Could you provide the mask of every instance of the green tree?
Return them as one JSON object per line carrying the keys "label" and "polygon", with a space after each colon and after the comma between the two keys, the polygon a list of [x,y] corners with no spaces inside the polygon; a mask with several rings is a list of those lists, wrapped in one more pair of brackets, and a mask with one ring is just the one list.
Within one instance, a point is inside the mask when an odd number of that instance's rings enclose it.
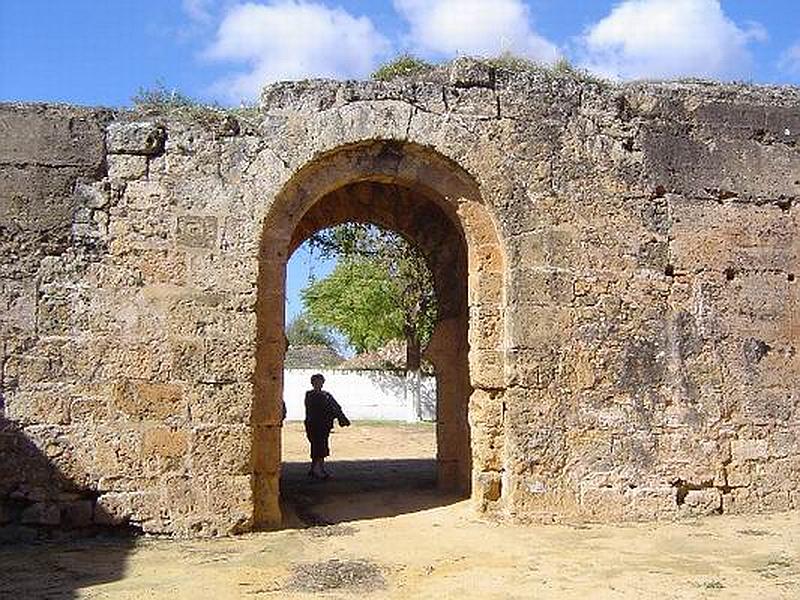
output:
{"label": "green tree", "polygon": [[305,310],[294,317],[288,325],[286,329],[286,336],[289,344],[295,346],[318,345],[324,346],[337,351],[337,344],[333,332],[327,327],[316,321]]}
{"label": "green tree", "polygon": [[350,223],[318,232],[310,240],[310,245],[325,257],[338,259],[337,266],[329,276],[311,284],[302,293],[304,303],[312,319],[342,332],[358,352],[377,349],[392,339],[403,339],[406,343],[406,368],[410,371],[419,371],[422,353],[430,338],[436,321],[437,306],[432,276],[424,258],[416,248],[399,234],[370,225]]}

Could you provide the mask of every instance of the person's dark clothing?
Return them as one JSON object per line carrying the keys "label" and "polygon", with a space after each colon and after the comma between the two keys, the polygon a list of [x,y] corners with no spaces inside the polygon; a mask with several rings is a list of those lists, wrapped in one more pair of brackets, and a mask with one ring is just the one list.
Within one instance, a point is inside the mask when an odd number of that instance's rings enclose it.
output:
{"label": "person's dark clothing", "polygon": [[341,408],[330,393],[320,390],[308,390],[305,396],[305,426],[307,437],[311,446],[311,459],[325,458],[330,454],[328,441],[330,433],[333,427],[334,420],[338,420],[340,427],[350,423]]}

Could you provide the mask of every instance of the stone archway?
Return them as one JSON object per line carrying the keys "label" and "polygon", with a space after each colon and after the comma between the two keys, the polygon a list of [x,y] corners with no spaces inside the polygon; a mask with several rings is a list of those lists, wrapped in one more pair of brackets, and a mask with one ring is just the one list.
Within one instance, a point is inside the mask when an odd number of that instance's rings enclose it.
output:
{"label": "stone archway", "polygon": [[280,414],[283,385],[284,332],[284,303],[286,264],[291,253],[315,231],[347,221],[368,222],[393,230],[413,241],[425,256],[433,274],[439,303],[439,318],[426,354],[437,370],[437,466],[440,487],[466,493],[477,484],[472,494],[482,501],[497,499],[500,479],[501,413],[487,404],[497,405],[504,384],[502,342],[504,258],[489,211],[482,205],[477,185],[463,169],[430,149],[407,143],[373,141],[343,147],[322,155],[297,172],[273,200],[265,218],[259,260],[255,389],[252,416],[252,479],[255,527],[279,527]]}

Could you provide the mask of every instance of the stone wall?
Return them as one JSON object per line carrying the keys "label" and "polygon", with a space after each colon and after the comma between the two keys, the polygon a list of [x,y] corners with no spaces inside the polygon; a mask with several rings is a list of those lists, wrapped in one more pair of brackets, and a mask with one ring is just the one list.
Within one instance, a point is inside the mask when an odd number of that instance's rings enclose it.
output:
{"label": "stone wall", "polygon": [[[0,520],[63,525],[128,522],[152,532],[208,536],[279,524],[280,409],[284,266],[300,232],[335,221],[348,211],[324,209],[327,202],[353,202],[349,214],[370,217],[370,201],[336,192],[366,180],[383,189],[381,202],[402,191],[403,202],[437,203],[466,248],[469,274],[442,267],[436,289],[462,289],[467,283],[469,383],[453,370],[438,401],[454,431],[467,425],[471,451],[472,495],[479,510],[519,520],[624,520],[800,508],[800,417],[798,287],[800,164],[800,90],[699,83],[604,85],[546,73],[510,73],[461,59],[426,81],[285,83],[265,88],[260,109],[234,114],[208,109],[120,112],[45,105],[0,105],[0,371],[4,404],[2,454],[36,459],[4,462],[0,479]],[[457,296],[432,345],[440,366],[466,360]],[[375,214],[376,221],[392,219],[423,247],[435,247],[427,229],[404,214]]]}

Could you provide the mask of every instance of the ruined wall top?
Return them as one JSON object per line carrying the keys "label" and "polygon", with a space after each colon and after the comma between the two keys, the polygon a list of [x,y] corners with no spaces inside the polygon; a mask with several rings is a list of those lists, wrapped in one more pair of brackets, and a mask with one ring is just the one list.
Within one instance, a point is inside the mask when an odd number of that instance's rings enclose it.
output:
{"label": "ruined wall top", "polygon": [[489,90],[497,93],[497,113],[482,115],[512,118],[521,116],[514,104],[536,99],[539,104],[549,102],[555,110],[571,110],[583,100],[595,98],[625,99],[632,105],[628,108],[643,116],[676,116],[693,112],[701,104],[721,102],[732,104],[745,104],[781,108],[800,108],[800,87],[785,85],[756,85],[743,82],[721,82],[689,78],[672,81],[644,80],[618,83],[594,77],[587,73],[569,69],[559,70],[544,67],[521,70],[496,67],[484,61],[463,57],[417,76],[401,77],[388,81],[329,80],[317,79],[277,82],[263,87],[259,104],[266,111],[314,112],[338,107],[351,102],[398,100],[433,110],[437,107],[445,110],[457,107],[448,105],[448,94],[458,94],[457,90]]}

